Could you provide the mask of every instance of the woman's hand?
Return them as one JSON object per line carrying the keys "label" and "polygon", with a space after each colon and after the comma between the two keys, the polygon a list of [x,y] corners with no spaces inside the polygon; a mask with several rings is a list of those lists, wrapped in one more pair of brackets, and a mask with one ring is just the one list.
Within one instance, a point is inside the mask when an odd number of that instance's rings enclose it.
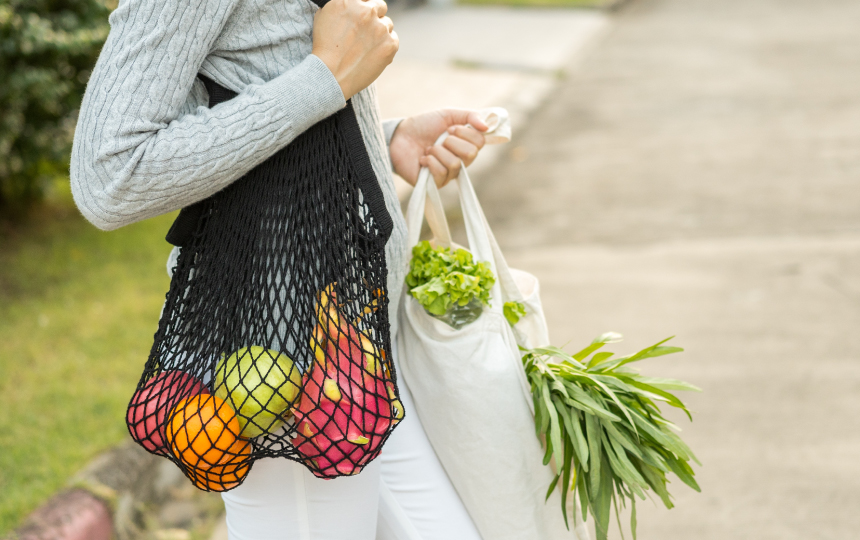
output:
{"label": "woman's hand", "polygon": [[393,30],[393,22],[386,16],[387,6],[383,0],[331,0],[315,14],[313,33],[313,46],[312,53],[323,61],[330,69],[340,85],[346,100],[371,84],[392,61],[399,47],[399,38]]}
{"label": "woman's hand", "polygon": [[[486,142],[483,134],[488,128],[475,111],[454,109],[443,109],[407,118],[402,121],[395,131],[390,144],[390,152],[394,171],[410,184],[415,185],[421,167],[428,167],[440,188],[459,175],[461,164],[470,165]],[[436,139],[447,130],[449,135],[441,145],[434,146]]]}

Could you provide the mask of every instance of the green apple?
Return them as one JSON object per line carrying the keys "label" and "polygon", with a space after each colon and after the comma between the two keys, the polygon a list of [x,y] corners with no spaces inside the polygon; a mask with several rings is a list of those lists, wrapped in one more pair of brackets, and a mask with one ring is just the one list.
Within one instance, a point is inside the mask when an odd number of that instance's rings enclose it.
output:
{"label": "green apple", "polygon": [[223,355],[216,368],[215,379],[215,395],[228,403],[236,410],[241,429],[240,435],[245,438],[253,438],[278,429],[283,423],[282,416],[298,395],[301,385],[301,375],[299,370],[291,359],[284,354],[257,346],[253,346],[240,349],[225,358]]}

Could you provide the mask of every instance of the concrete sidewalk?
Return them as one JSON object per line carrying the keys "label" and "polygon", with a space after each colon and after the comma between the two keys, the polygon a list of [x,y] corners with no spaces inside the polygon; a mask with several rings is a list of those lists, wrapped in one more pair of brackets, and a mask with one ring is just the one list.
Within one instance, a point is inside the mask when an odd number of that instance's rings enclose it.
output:
{"label": "concrete sidewalk", "polygon": [[846,540],[860,537],[860,234],[860,2],[789,2],[778,0],[637,0],[614,20],[612,31],[538,112],[497,165],[483,175],[478,189],[485,211],[512,265],[535,272],[542,280],[543,298],[555,343],[578,345],[607,330],[620,331],[628,339],[612,349],[625,353],[673,335],[686,354],[647,361],[641,367],[648,374],[685,379],[705,389],[705,393],[686,396],[694,411],[694,423],[676,418],[704,466],[696,470],[704,492],[696,494],[676,480],[671,486],[678,507],[670,511],[650,503],[639,505],[640,540]]}
{"label": "concrete sidewalk", "polygon": [[[609,15],[596,10],[554,9],[516,9],[500,7],[454,7],[445,9],[425,8],[400,11],[391,15],[402,44],[394,61],[376,82],[382,118],[404,117],[444,107],[476,108],[499,106],[508,108],[515,132],[527,124],[530,117],[565,75],[570,72],[610,25]],[[487,148],[471,167],[473,172],[480,172],[495,162],[501,151],[497,148]],[[412,190],[406,183],[398,180],[398,189],[402,199]]]}

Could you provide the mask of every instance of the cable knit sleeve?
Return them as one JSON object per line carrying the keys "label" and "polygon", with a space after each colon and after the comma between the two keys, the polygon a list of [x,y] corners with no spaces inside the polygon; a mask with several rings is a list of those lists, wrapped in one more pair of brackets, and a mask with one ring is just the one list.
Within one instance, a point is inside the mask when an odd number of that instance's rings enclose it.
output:
{"label": "cable knit sleeve", "polygon": [[390,147],[391,141],[395,132],[397,128],[404,119],[405,118],[397,118],[393,119],[389,119],[382,122],[384,137],[385,137],[386,145]]}
{"label": "cable knit sleeve", "polygon": [[335,78],[322,61],[312,55],[269,82],[244,88],[237,98],[210,109],[203,106],[188,108],[189,96],[197,96],[197,103],[205,104],[205,90],[195,78],[212,45],[230,17],[238,0],[126,0],[110,15],[111,31],[87,87],[76,129],[70,171],[74,199],[84,216],[99,228],[109,230],[192,204],[217,192],[275,153],[312,125],[345,107],[344,97]]}

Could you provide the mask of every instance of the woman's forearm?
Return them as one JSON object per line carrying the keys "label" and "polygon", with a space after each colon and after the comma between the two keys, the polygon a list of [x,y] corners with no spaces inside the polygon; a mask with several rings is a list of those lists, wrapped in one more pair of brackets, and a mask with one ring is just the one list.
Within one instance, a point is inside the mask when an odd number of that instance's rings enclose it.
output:
{"label": "woman's forearm", "polygon": [[199,68],[231,12],[233,0],[206,2],[175,2],[168,0],[129,0],[111,16],[112,30],[89,84],[78,121],[70,170],[74,197],[85,218],[106,231],[192,204],[217,192],[275,153],[312,125],[346,105],[339,85],[325,64],[313,55],[271,82],[247,87],[238,97],[210,110],[203,106],[183,111],[190,92],[195,91],[200,104],[205,104],[205,92],[193,85]]}

